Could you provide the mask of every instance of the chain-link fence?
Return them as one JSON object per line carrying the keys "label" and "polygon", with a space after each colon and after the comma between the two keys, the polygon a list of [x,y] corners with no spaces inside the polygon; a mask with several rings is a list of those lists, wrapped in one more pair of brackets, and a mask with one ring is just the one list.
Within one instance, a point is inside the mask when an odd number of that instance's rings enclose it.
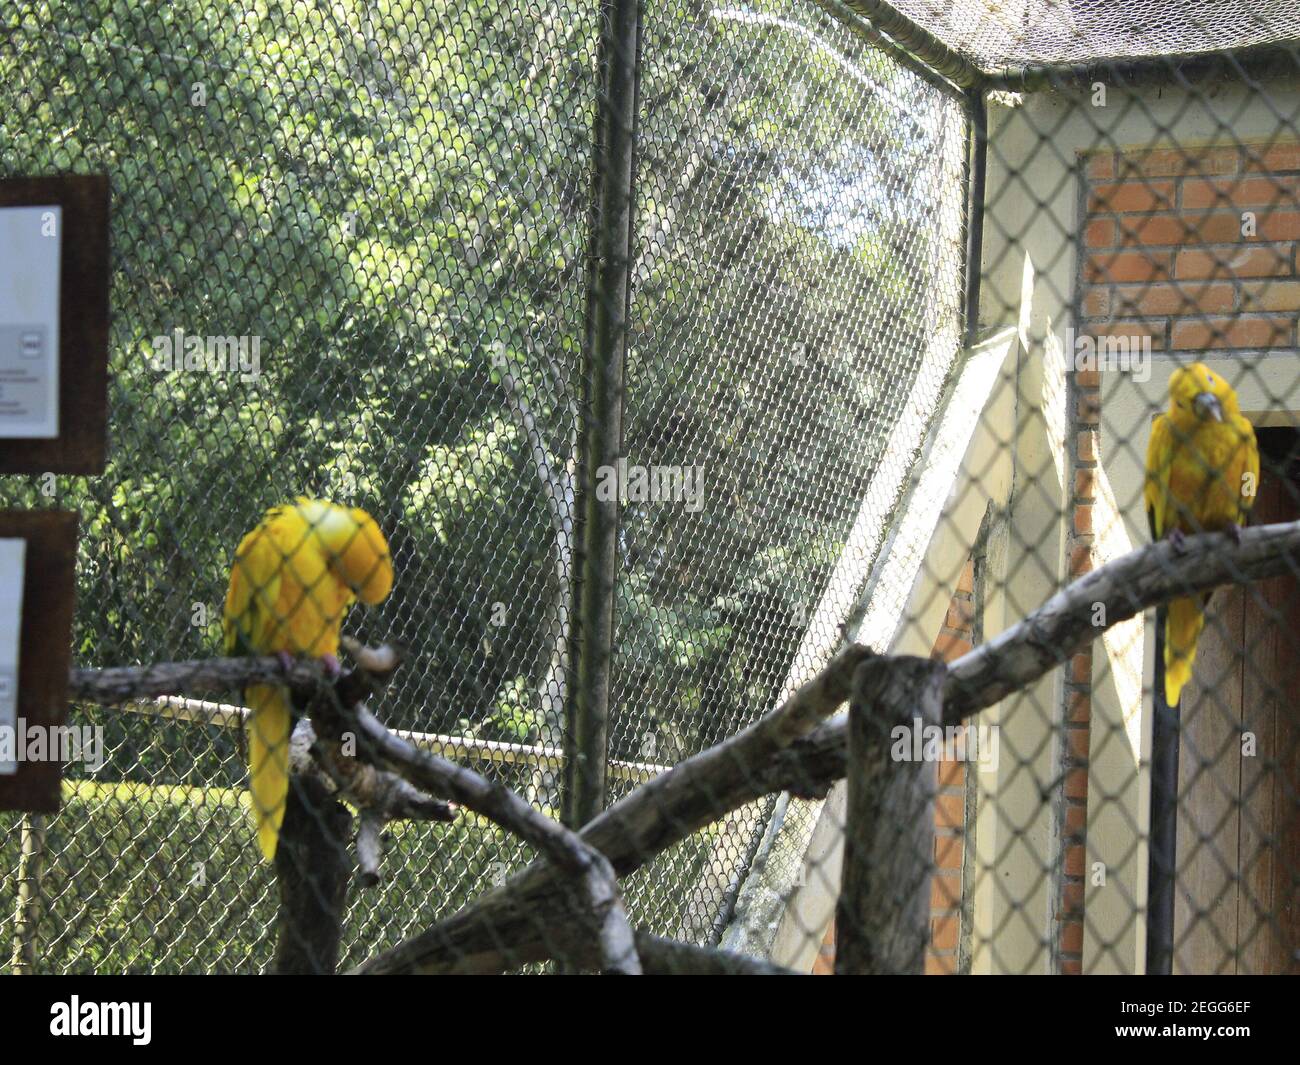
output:
{"label": "chain-link fence", "polygon": [[[8,505],[76,510],[80,518],[75,661],[88,669],[260,653],[337,654],[332,628],[403,646],[404,662],[369,708],[418,747],[469,767],[572,826],[611,858],[634,926],[646,935],[826,971],[857,912],[840,891],[889,840],[861,836],[872,793],[837,700],[754,744],[723,749],[718,777],[690,778],[693,757],[775,719],[848,643],[950,663],[937,733],[890,735],[891,765],[921,764],[919,798],[892,849],[919,861],[928,972],[1293,971],[1300,962],[1300,743],[1295,568],[1264,570],[1244,525],[1297,521],[1300,388],[1300,16],[1286,3],[1125,5],[1057,0],[948,4],[822,0],[263,3],[232,8],[204,0],[21,0],[0,15],[0,176],[107,172],[112,186],[110,461],[103,476],[4,478]],[[0,814],[0,918],[16,971],[248,972],[275,969],[292,916],[286,866],[302,865],[313,906],[339,908],[338,967],[507,968],[554,958],[568,942],[528,847],[483,809],[387,820],[377,877],[361,853],[361,805],[292,790],[277,864],[262,859],[254,822],[285,807],[260,797],[257,768],[289,757],[258,688],[71,704],[68,721],[103,738],[99,755],[68,766],[58,815]],[[1024,618],[1091,573],[1086,635]],[[332,903],[293,803],[327,834],[342,895]],[[375,521],[299,505],[260,527],[269,509],[299,496],[361,508]],[[1153,537],[1173,544],[1113,585],[1103,578]],[[1149,572],[1196,590],[1166,608]],[[1219,564],[1233,586],[1201,599]],[[367,584],[391,562],[392,592]]]}

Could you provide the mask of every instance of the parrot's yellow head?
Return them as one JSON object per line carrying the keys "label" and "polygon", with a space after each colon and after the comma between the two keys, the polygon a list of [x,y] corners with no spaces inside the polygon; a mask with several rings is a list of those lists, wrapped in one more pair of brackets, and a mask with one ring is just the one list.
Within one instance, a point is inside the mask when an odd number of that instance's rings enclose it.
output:
{"label": "parrot's yellow head", "polygon": [[1176,369],[1171,376],[1169,385],[1170,403],[1170,415],[1175,424],[1187,431],[1193,430],[1198,423],[1228,421],[1239,416],[1238,400],[1233,389],[1223,377],[1199,362]]}
{"label": "parrot's yellow head", "polygon": [[350,588],[361,601],[369,605],[377,604],[387,597],[393,585],[394,577],[391,557],[385,537],[372,517],[364,509],[343,507],[330,502],[300,498],[295,504],[330,557],[330,570]]}

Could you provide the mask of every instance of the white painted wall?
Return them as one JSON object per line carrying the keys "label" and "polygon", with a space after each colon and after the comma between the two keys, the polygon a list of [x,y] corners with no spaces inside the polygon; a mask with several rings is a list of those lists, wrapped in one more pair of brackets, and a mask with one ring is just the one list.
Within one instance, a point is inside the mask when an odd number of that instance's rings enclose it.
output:
{"label": "white painted wall", "polygon": [[[1300,83],[1269,83],[1266,100],[1227,83],[1202,86],[1192,99],[1170,86],[1134,95],[1109,87],[1105,107],[1094,107],[1085,91],[1075,101],[1053,94],[1028,94],[1018,107],[991,107],[981,323],[991,329],[1014,323],[1021,331],[1015,471],[1000,622],[1012,623],[1046,598],[1064,580],[1064,538],[1070,517],[1068,471],[1072,441],[1065,439],[1063,329],[1072,323],[1078,252],[1075,240],[1082,209],[1078,153],[1097,149],[1190,148],[1289,139],[1300,124]],[[1148,798],[1151,626],[1139,618],[1109,631],[1094,658],[1088,817],[1088,866],[1105,868],[1105,884],[1086,888],[1085,972],[1141,972],[1143,965]],[[999,709],[1003,749],[1001,779],[981,787],[975,896],[974,968],[984,972],[1048,971],[1054,926],[1051,862],[1059,849],[1052,801],[1037,790],[1054,780],[1057,739],[1064,711],[1059,673]],[[1104,374],[1098,501],[1094,509],[1095,557],[1100,564],[1148,540],[1141,500],[1144,456],[1151,415],[1162,406],[1174,357],[1156,354],[1151,379],[1144,384],[1123,373]],[[1240,352],[1204,360],[1238,385],[1244,409],[1257,424],[1294,424],[1289,413],[1300,409],[1300,362],[1294,353]],[[1021,769],[1008,762],[1009,747],[1025,753]],[[1002,628],[986,613],[985,632]]]}

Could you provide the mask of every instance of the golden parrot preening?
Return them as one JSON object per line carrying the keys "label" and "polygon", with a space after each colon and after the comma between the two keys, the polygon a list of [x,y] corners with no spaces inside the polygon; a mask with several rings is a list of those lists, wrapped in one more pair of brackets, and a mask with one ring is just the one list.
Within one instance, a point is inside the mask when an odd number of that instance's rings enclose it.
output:
{"label": "golden parrot preening", "polygon": [[[322,657],[331,673],[338,670],[337,654],[343,618],[355,598],[371,606],[386,598],[394,582],[391,558],[383,533],[367,511],[300,497],[293,503],[273,508],[239,545],[233,562],[223,621],[226,653],[240,655],[272,654]],[[259,845],[268,862],[274,858],[289,790],[289,743],[292,724],[291,695],[285,686],[258,684],[247,687],[244,698],[252,711],[248,724],[250,789]]]}
{"label": "golden parrot preening", "polygon": [[[1235,392],[1223,378],[1199,362],[1174,370],[1169,383],[1170,408],[1155,419],[1148,449],[1145,500],[1152,536],[1156,539],[1210,531],[1238,532],[1256,498],[1259,478],[1259,455],[1252,423],[1241,414]],[[1176,599],[1168,603],[1164,647],[1165,691],[1167,706],[1177,706],[1182,688],[1190,679],[1208,596]]]}

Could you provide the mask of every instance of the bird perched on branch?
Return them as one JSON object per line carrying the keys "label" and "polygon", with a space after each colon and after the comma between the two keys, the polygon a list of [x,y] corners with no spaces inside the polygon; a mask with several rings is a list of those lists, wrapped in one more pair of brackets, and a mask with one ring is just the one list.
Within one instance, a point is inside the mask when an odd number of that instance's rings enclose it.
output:
{"label": "bird perched on branch", "polygon": [[[320,657],[331,676],[339,673],[337,654],[343,617],[356,598],[372,606],[387,597],[394,581],[388,543],[373,518],[361,509],[300,497],[293,503],[273,508],[239,545],[233,562],[223,621],[227,655],[279,654],[287,667],[293,654]],[[289,774],[289,742],[292,724],[291,694],[284,685],[250,684],[243,695],[252,712],[248,725],[250,788],[259,845],[268,862],[274,858],[288,794]]]}
{"label": "bird perched on branch", "polygon": [[[1237,396],[1227,381],[1200,362],[1174,370],[1169,383],[1170,408],[1155,419],[1149,444],[1144,497],[1153,538],[1170,537],[1178,546],[1184,535],[1210,531],[1226,531],[1237,537],[1258,492],[1259,454],[1252,424],[1240,413]],[[1168,603],[1164,647],[1166,705],[1177,706],[1182,688],[1191,677],[1198,639],[1203,626],[1207,596],[1176,599]]]}

